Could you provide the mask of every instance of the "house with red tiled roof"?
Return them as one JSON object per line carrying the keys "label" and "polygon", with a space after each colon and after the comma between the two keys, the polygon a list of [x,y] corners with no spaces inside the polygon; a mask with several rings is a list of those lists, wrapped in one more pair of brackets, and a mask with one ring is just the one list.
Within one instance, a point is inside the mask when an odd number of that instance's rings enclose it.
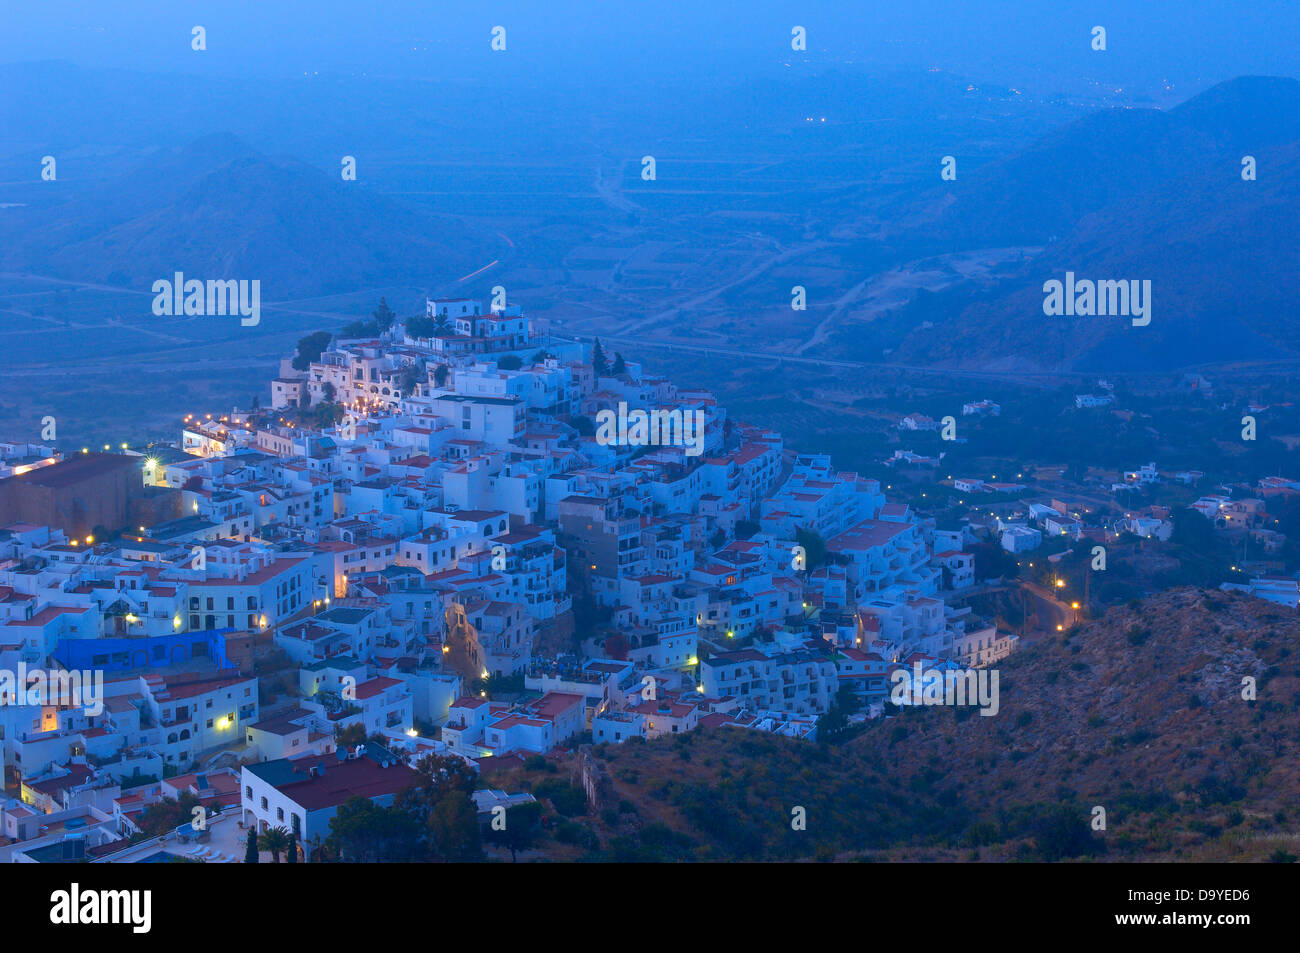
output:
{"label": "house with red tiled roof", "polygon": [[400,794],[415,783],[417,774],[396,755],[380,745],[370,743],[355,749],[344,748],[332,753],[296,759],[280,759],[241,766],[241,795],[240,808],[244,823],[262,832],[275,827],[283,827],[292,832],[306,852],[319,840],[324,840],[330,833],[329,823],[341,806],[353,797],[367,798],[379,806],[390,806]]}

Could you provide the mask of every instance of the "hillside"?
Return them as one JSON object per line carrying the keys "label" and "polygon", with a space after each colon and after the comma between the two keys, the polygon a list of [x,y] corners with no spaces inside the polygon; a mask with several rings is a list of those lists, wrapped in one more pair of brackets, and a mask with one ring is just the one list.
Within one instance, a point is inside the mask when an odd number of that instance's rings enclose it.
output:
{"label": "hillside", "polygon": [[[1053,860],[1090,857],[1098,861],[1205,860],[1262,861],[1296,851],[1295,826],[1300,810],[1300,663],[1300,620],[1278,607],[1219,592],[1181,588],[1113,611],[1057,640],[1025,649],[1000,666],[1001,711],[995,718],[943,708],[918,709],[872,723],[841,747],[810,744],[761,733],[722,728],[639,744],[595,747],[593,752],[609,771],[616,793],[602,814],[563,823],[569,844],[543,840],[535,857],[574,855],[573,841],[588,843],[579,856],[632,859]],[[531,786],[547,774],[521,769],[492,783]],[[1089,831],[1092,807],[1107,811],[1106,833]],[[790,830],[791,808],[807,808],[807,831]],[[1241,700],[1243,676],[1257,679],[1257,701]]]}
{"label": "hillside", "polygon": [[[1179,178],[1155,190],[1090,215],[1016,274],[989,290],[957,292],[936,309],[920,301],[901,314],[896,360],[1000,369],[1099,371],[1164,370],[1204,363],[1293,356],[1300,352],[1300,330],[1288,315],[1300,287],[1300,275],[1294,267],[1294,250],[1300,231],[1300,142],[1258,156],[1268,171],[1258,182],[1241,181],[1236,162]],[[1063,278],[1068,270],[1080,277],[1150,280],[1152,289],[1151,324],[1137,328],[1123,316],[1068,317],[1043,315],[1043,282]],[[933,327],[920,328],[921,320],[931,320]]]}
{"label": "hillside", "polygon": [[[836,353],[876,361],[887,348],[893,361],[1011,371],[1121,372],[1171,369],[1221,361],[1273,359],[1300,356],[1300,332],[1288,316],[1300,287],[1293,254],[1300,232],[1300,81],[1246,77],[1214,88],[1169,112],[1114,110],[1093,115],[1046,138],[1016,158],[962,176],[944,200],[941,215],[918,230],[935,229],[944,242],[967,248],[1032,242],[1046,247],[1014,272],[994,283],[960,285],[938,294],[920,294],[911,304],[867,326],[846,325],[836,341]],[[1043,282],[1063,278],[1068,270],[1079,278],[1151,280],[1153,298],[1150,325],[1138,328],[1123,316],[1068,317],[1043,315]],[[1241,156],[1250,154],[1258,161],[1258,180],[1241,180]]]}
{"label": "hillside", "polygon": [[1300,139],[1300,80],[1277,77],[1240,77],[1217,85],[1170,110],[1114,108],[1093,113],[1065,126],[1006,159],[960,172],[957,181],[931,190],[929,201],[945,200],[936,230],[966,248],[1041,244],[1063,235],[1088,215],[1181,178],[1193,170],[1227,161],[1236,166],[1243,154],[1258,154]]}
{"label": "hillside", "polygon": [[301,161],[265,157],[231,136],[213,135],[179,149],[157,152],[128,175],[97,183],[60,183],[52,198],[0,217],[0,245],[6,246],[1,269],[147,291],[154,280],[179,271],[197,278],[261,279],[265,302],[401,284],[427,284],[431,276],[459,276],[495,258],[501,240],[461,221],[368,190],[363,182],[345,182]]}

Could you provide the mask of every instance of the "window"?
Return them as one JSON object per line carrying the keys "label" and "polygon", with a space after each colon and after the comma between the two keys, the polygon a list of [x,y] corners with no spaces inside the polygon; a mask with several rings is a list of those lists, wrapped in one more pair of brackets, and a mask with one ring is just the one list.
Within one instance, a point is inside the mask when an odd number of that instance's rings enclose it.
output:
{"label": "window", "polygon": [[266,797],[261,797],[260,802],[261,807],[264,811],[268,809],[268,802]]}
{"label": "window", "polygon": [[253,795],[251,786],[246,786],[245,791],[245,797],[251,799]]}
{"label": "window", "polygon": [[284,821],[284,811],[282,807],[277,807],[277,820]]}

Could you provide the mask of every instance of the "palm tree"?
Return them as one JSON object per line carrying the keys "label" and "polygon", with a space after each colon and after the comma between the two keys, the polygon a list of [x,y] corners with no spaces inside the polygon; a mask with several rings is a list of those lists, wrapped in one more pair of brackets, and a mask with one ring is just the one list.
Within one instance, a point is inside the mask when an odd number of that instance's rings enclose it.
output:
{"label": "palm tree", "polygon": [[257,839],[259,848],[271,854],[273,863],[280,863],[280,853],[285,852],[289,846],[288,831],[282,826],[268,830]]}

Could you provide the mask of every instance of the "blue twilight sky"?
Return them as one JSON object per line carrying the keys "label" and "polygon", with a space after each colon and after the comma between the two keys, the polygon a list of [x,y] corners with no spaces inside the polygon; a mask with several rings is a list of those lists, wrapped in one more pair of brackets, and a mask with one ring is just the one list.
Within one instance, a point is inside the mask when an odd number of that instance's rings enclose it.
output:
{"label": "blue twilight sky", "polygon": [[[1300,75],[1300,8],[1294,0],[1150,0],[1146,2],[1080,2],[1076,0],[860,0],[856,2],[745,0],[741,2],[610,2],[606,0],[530,0],[526,2],[359,0],[177,2],[173,0],[45,0],[37,4],[3,0],[0,63],[62,59],[78,65],[229,76],[285,76],[314,71],[541,83],[596,82],[606,73],[737,75],[779,66],[790,54],[790,27],[807,27],[811,57],[881,68],[939,66],[990,81],[1035,88],[1038,92],[1075,92],[1090,80],[1152,88],[1171,83],[1187,94],[1240,74]],[[509,62],[489,50],[489,32],[494,25],[506,26]],[[1108,51],[1102,56],[1089,50],[1089,30],[1098,23],[1108,29]],[[190,29],[197,24],[207,28],[208,51],[200,55],[190,51]]]}

